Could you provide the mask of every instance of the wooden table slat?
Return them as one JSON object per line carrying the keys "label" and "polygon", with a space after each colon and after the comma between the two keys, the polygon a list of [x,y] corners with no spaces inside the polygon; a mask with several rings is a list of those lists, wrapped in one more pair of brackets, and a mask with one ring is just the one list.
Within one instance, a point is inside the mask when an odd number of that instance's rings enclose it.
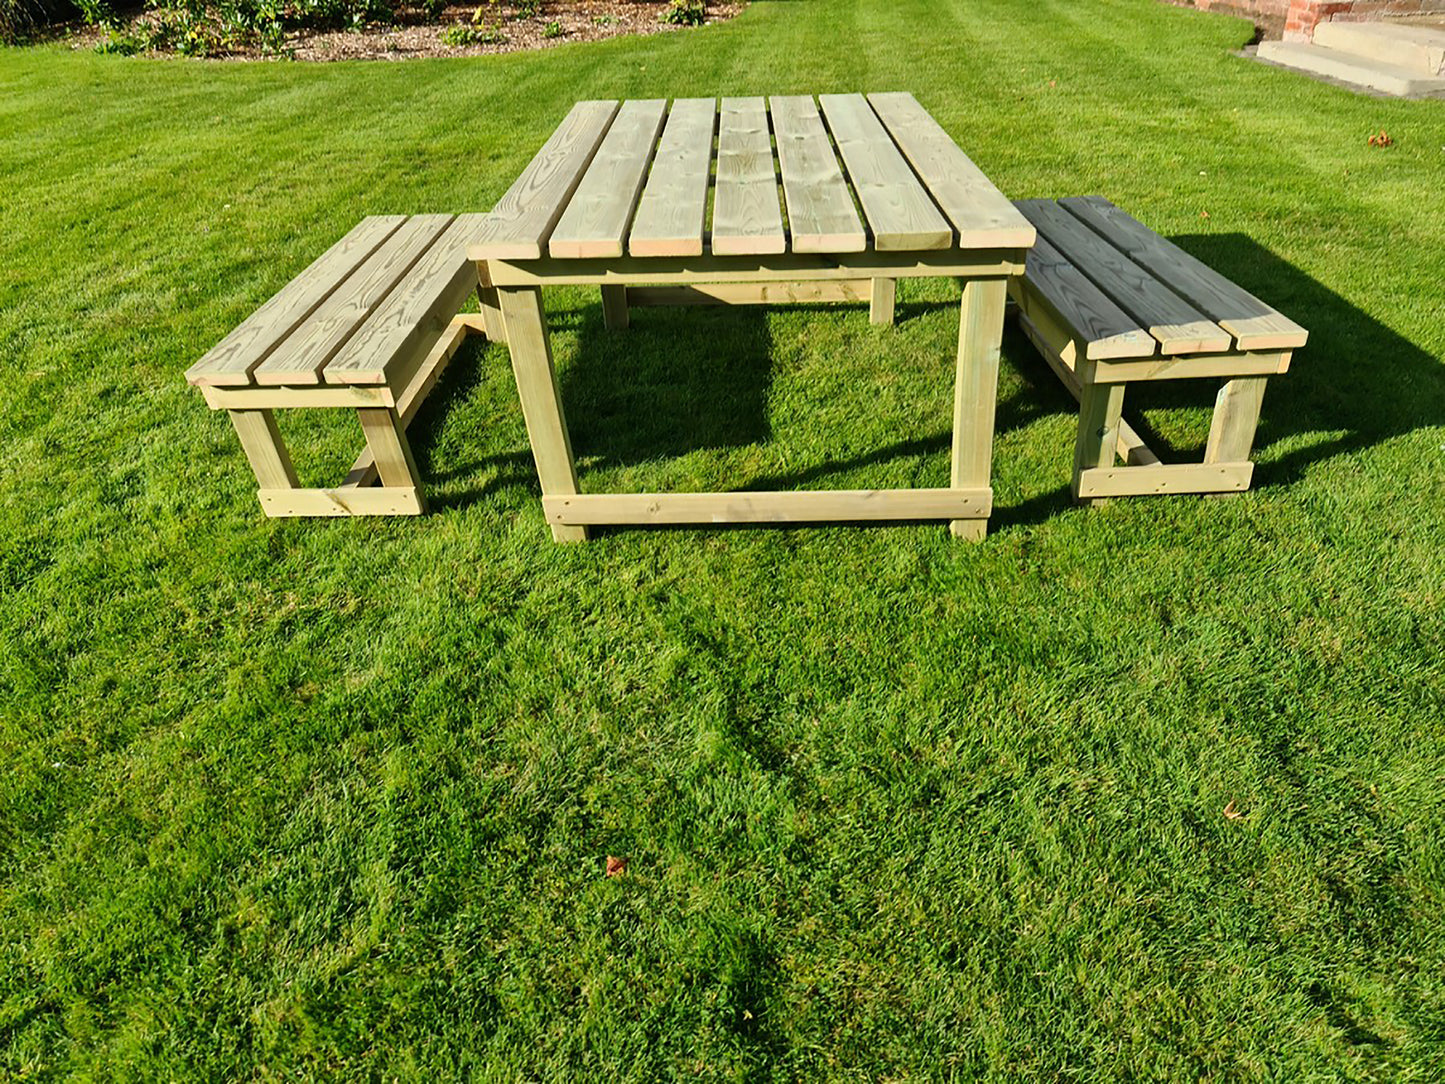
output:
{"label": "wooden table slat", "polygon": [[1306,345],[1307,330],[1147,227],[1102,196],[1061,198],[1059,204],[1211,318],[1236,338],[1239,350],[1297,349]]}
{"label": "wooden table slat", "polygon": [[406,275],[453,219],[450,214],[413,215],[388,239],[314,311],[303,327],[277,347],[252,373],[257,384],[267,386],[320,384],[322,368]]}
{"label": "wooden table slat", "polygon": [[482,214],[458,215],[355,334],[351,336],[324,367],[323,378],[327,384],[387,384],[391,365],[407,365],[425,337],[443,332],[468,296],[478,287],[475,265],[467,259],[467,246],[473,241],[485,218]]}
{"label": "wooden table slat", "polygon": [[820,95],[819,102],[845,168],[872,231],[876,251],[945,249],[952,244],[954,233],[863,96],[859,94]]}
{"label": "wooden table slat", "polygon": [[1222,352],[1231,348],[1232,337],[1195,308],[1052,200],[1019,200],[1017,207],[1038,229],[1040,236],[1055,247],[1111,299],[1159,341],[1165,355]]}
{"label": "wooden table slat", "polygon": [[542,257],[550,234],[602,142],[620,105],[614,100],[578,102],[487,217],[469,253],[472,259],[536,259]]}
{"label": "wooden table slat", "polygon": [[703,251],[708,191],[716,115],[716,100],[709,98],[674,100],[658,145],[650,173],[637,208],[628,242],[629,253],[634,256],[678,256],[701,255]]}
{"label": "wooden table slat", "polygon": [[909,92],[871,93],[866,97],[885,128],[958,232],[958,244],[962,247],[1026,247],[1034,241],[1035,229]]}
{"label": "wooden table slat", "polygon": [[710,248],[714,255],[771,255],[784,253],[787,249],[765,99],[759,98],[723,98],[719,125],[716,180]]}
{"label": "wooden table slat", "polygon": [[776,137],[792,252],[855,252],[867,249],[867,235],[853,205],[853,201],[814,99],[808,96],[770,97],[769,106]]}
{"label": "wooden table slat", "polygon": [[557,223],[548,243],[548,254],[554,258],[622,257],[628,230],[665,115],[666,99],[625,101]]}
{"label": "wooden table slat", "polygon": [[363,262],[407,220],[403,214],[365,218],[232,331],[187,371],[186,380],[196,386],[245,386],[251,384],[251,373]]}

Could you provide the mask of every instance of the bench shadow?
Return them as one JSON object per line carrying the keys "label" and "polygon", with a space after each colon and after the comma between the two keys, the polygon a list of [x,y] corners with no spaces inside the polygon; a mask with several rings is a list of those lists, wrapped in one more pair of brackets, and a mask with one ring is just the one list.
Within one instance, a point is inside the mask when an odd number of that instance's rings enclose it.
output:
{"label": "bench shadow", "polygon": [[1309,465],[1423,428],[1445,424],[1445,367],[1441,360],[1244,234],[1179,235],[1171,239],[1180,247],[1308,329],[1307,346],[1296,352],[1288,372],[1269,379],[1255,445],[1256,454],[1281,440],[1300,445],[1258,467],[1254,488],[1288,485],[1301,479]]}

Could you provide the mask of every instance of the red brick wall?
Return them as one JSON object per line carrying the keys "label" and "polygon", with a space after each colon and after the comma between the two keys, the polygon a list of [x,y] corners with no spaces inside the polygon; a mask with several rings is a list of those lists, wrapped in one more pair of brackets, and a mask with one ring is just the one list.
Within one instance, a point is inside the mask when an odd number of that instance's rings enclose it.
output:
{"label": "red brick wall", "polygon": [[1166,0],[1176,4],[1252,18],[1271,37],[1283,37],[1289,40],[1310,40],[1315,24],[1332,19],[1358,21],[1390,15],[1403,15],[1425,13],[1445,13],[1445,0]]}

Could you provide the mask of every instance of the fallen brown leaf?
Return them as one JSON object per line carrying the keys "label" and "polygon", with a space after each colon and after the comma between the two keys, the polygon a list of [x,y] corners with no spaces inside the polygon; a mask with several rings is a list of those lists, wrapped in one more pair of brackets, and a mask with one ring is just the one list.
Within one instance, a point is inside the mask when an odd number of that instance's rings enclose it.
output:
{"label": "fallen brown leaf", "polygon": [[1224,808],[1223,813],[1227,819],[1236,820],[1245,818],[1245,814],[1236,810],[1235,802],[1231,799]]}
{"label": "fallen brown leaf", "polygon": [[606,859],[606,876],[611,877],[619,876],[626,872],[628,861],[626,858],[621,858],[609,855]]}
{"label": "fallen brown leaf", "polygon": [[1377,147],[1387,147],[1393,145],[1394,141],[1382,127],[1378,133],[1369,137],[1368,141],[1369,145]]}

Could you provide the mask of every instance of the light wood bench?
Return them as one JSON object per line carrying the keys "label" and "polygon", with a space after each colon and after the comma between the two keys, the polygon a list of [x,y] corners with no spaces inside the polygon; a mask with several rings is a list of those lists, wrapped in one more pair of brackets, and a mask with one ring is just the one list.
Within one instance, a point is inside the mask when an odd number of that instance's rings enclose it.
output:
{"label": "light wood bench", "polygon": [[[1252,477],[1251,451],[1267,377],[1287,371],[1293,350],[1305,346],[1307,331],[1099,196],[1023,201],[1015,204],[1038,230],[1038,241],[1027,257],[1025,277],[1008,282],[1022,328],[1080,403],[1073,478],[1074,497],[1085,502],[1108,497],[1168,493],[1227,493],[1248,490]],[[1163,464],[1121,416],[1126,385],[1140,380],[1222,378],[1202,464]]]}
{"label": "light wood bench", "polygon": [[[424,510],[422,485],[404,432],[467,333],[487,334],[487,309],[495,310],[495,293],[479,286],[478,268],[466,255],[483,215],[436,215],[367,217],[186,371],[187,382],[200,388],[211,408],[227,411],[256,476],[261,504],[267,516],[324,516],[418,514]],[[356,410],[367,445],[340,487],[301,488],[272,411],[283,408],[339,408]],[[482,314],[458,314],[464,301],[476,289],[482,296]]]}

